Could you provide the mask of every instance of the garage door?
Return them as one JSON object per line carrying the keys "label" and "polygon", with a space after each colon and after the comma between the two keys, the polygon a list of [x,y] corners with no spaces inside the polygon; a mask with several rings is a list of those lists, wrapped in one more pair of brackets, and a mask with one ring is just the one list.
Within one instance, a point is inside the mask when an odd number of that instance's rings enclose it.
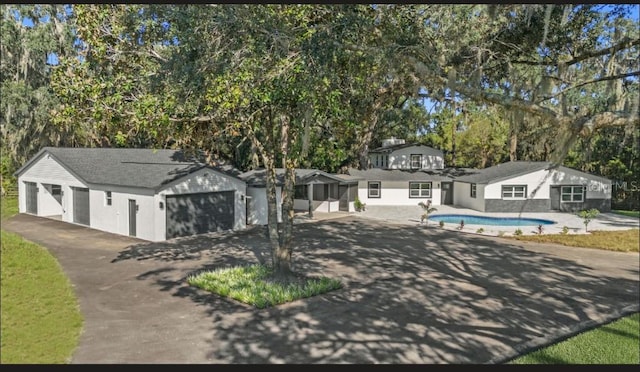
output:
{"label": "garage door", "polygon": [[75,223],[77,223],[89,226],[90,224],[90,215],[89,192],[89,188],[77,188],[73,187],[73,219]]}
{"label": "garage door", "polygon": [[185,236],[232,229],[235,221],[234,208],[234,191],[191,194],[166,196],[166,238],[168,239],[176,237]]}
{"label": "garage door", "polygon": [[38,211],[37,198],[37,193],[38,191],[37,184],[32,182],[25,182],[26,200],[26,212],[32,214],[37,215]]}

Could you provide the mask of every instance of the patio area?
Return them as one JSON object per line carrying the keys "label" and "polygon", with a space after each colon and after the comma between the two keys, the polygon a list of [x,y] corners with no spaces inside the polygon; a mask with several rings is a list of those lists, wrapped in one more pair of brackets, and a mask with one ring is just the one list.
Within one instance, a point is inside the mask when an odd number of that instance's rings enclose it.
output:
{"label": "patio area", "polygon": [[[429,217],[445,214],[454,214],[491,217],[514,217],[544,219],[556,222],[550,225],[543,225],[543,234],[557,234],[562,232],[564,226],[568,227],[568,234],[585,234],[584,222],[577,214],[560,212],[556,213],[498,213],[480,212],[475,210],[445,205],[438,205],[436,210]],[[421,207],[417,206],[367,206],[365,211],[351,214],[365,218],[370,218],[395,224],[426,225],[420,221],[420,216],[424,213]],[[470,224],[465,222],[464,227],[459,229],[459,224],[445,223],[443,228],[449,230],[458,230],[470,233],[476,233],[481,227],[483,230],[482,234],[496,236],[501,235],[510,236],[519,228],[524,236],[536,234],[538,225],[522,226],[503,226]],[[638,219],[612,213],[601,213],[588,224],[589,231],[600,230],[626,230],[640,227],[640,220]],[[428,227],[440,228],[438,221],[428,221]]]}

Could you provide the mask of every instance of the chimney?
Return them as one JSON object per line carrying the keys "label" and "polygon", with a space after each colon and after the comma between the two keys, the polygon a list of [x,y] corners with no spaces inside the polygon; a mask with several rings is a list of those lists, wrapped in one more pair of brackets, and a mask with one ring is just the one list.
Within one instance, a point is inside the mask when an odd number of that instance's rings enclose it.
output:
{"label": "chimney", "polygon": [[382,147],[387,147],[396,145],[405,144],[405,140],[403,139],[398,139],[394,137],[390,137],[392,138],[382,140]]}

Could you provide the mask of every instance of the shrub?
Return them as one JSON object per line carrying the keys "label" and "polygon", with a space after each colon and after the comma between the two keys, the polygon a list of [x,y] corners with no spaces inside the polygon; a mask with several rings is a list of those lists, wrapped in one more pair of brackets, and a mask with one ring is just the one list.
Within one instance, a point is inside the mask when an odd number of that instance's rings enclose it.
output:
{"label": "shrub", "polygon": [[514,235],[519,236],[523,234],[522,230],[519,228],[515,230]]}
{"label": "shrub", "polygon": [[565,235],[568,234],[569,230],[570,229],[566,226],[563,226],[562,229],[561,234]]}
{"label": "shrub", "polygon": [[597,209],[593,208],[594,209],[584,210],[580,211],[578,215],[579,215],[579,217],[583,219],[583,222],[585,226],[585,232],[588,232],[588,228],[587,230],[588,224],[601,212]]}
{"label": "shrub", "polygon": [[444,228],[445,224],[444,221],[439,221],[439,226],[440,228]]}
{"label": "shrub", "polygon": [[437,211],[437,208],[431,206],[433,201],[429,200],[428,199],[427,203],[421,202],[417,204],[422,208],[424,212],[421,216],[421,223],[428,222],[429,215],[434,212]]}
{"label": "shrub", "polygon": [[484,229],[482,228],[480,228],[475,232],[480,234],[484,232]]}
{"label": "shrub", "polygon": [[366,204],[361,202],[357,195],[354,201],[354,207],[358,212],[363,211],[365,210]]}

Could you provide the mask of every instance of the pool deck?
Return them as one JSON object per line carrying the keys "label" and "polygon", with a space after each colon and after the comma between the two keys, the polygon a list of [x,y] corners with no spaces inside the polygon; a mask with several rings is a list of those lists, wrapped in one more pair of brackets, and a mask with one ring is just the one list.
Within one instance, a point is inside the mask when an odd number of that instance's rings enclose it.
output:
{"label": "pool deck", "polygon": [[[431,216],[442,214],[455,214],[492,217],[517,217],[543,219],[554,221],[553,225],[543,225],[543,234],[554,234],[562,232],[564,226],[569,227],[569,234],[585,234],[584,221],[574,213],[497,213],[481,212],[470,209],[443,205],[438,205],[436,210]],[[416,206],[368,206],[364,212],[358,212],[354,214],[366,218],[371,218],[397,224],[421,225],[420,217],[423,213],[422,207]],[[639,219],[611,213],[600,213],[588,226],[589,231],[602,230],[626,230],[640,227]],[[524,235],[530,235],[537,234],[538,225],[526,226],[498,226],[469,224],[465,223],[462,231],[474,233],[480,228],[484,230],[482,234],[487,235],[513,235],[518,227]],[[459,224],[445,223],[444,229],[459,230]],[[435,221],[428,221],[429,226],[438,227],[439,223]]]}

